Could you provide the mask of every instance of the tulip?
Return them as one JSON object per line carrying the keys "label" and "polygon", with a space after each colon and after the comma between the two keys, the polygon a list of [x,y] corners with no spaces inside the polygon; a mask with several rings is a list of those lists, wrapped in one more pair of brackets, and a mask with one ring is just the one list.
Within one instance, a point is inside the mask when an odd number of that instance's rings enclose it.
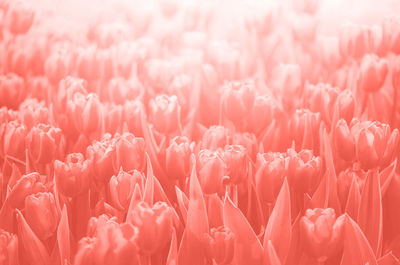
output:
{"label": "tulip", "polygon": [[130,171],[135,169],[141,171],[144,169],[145,163],[145,143],[143,138],[136,137],[130,133],[123,133],[125,134],[115,136],[115,151],[113,154],[113,162],[114,172],[117,172],[121,168],[126,171]]}
{"label": "tulip", "polygon": [[319,152],[319,130],[321,122],[320,113],[314,113],[307,109],[298,109],[291,118],[290,123],[291,137],[295,142],[296,146],[296,150],[300,150],[300,148],[312,149],[315,153]]}
{"label": "tulip", "polygon": [[203,191],[205,194],[220,193],[224,191],[224,186],[230,178],[226,176],[226,166],[223,160],[219,151],[213,151],[206,149],[204,149],[199,152],[198,156],[197,165],[197,169],[199,181]]}
{"label": "tulip", "polygon": [[284,178],[286,174],[286,159],[284,154],[280,153],[269,153],[261,154],[257,154],[256,172],[254,177],[255,179],[255,184],[257,193],[262,203],[272,203],[278,194]]}
{"label": "tulip", "polygon": [[211,126],[203,135],[201,143],[201,149],[217,150],[219,148],[224,148],[225,145],[229,144],[230,138],[230,133],[228,129],[222,126]]}
{"label": "tulip", "polygon": [[3,135],[0,135],[2,138],[2,153],[4,156],[8,156],[19,159],[23,161],[25,157],[25,153],[26,147],[25,143],[27,134],[28,132],[25,126],[21,124],[17,121],[11,121],[0,126],[3,126]]}
{"label": "tulip", "polygon": [[400,18],[397,16],[387,16],[389,17],[385,17],[382,23],[383,35],[383,45],[386,49],[386,53],[387,52],[391,51],[399,55],[400,51]]}
{"label": "tulip", "polygon": [[111,198],[113,205],[117,208],[121,210],[127,210],[136,185],[137,183],[141,187],[143,187],[144,179],[144,175],[140,172],[136,170],[133,171],[132,174],[125,172],[121,169],[117,176],[112,176],[109,183]]}
{"label": "tulip", "polygon": [[349,123],[353,117],[354,116],[355,106],[355,100],[351,90],[344,90],[339,93],[335,103],[335,107],[338,112],[338,118],[344,119],[345,120]]}
{"label": "tulip", "polygon": [[190,171],[190,158],[193,151],[193,144],[189,140],[189,139],[183,136],[178,136],[173,138],[170,142],[170,144],[166,150],[166,171],[169,177],[173,179],[183,180],[189,175]]}
{"label": "tulip", "polygon": [[346,170],[342,171],[338,174],[337,180],[338,190],[338,196],[340,201],[343,208],[344,209],[346,205],[349,193],[353,180],[355,180],[357,184],[360,191],[364,190],[363,189],[366,178],[366,173],[362,169],[358,169],[355,167],[353,168],[347,168]]}
{"label": "tulip", "polygon": [[0,264],[5,265],[11,265],[18,264],[18,238],[16,235],[0,229]]}
{"label": "tulip", "polygon": [[127,80],[121,77],[117,77],[111,79],[108,84],[107,90],[106,90],[109,94],[107,95],[107,99],[117,104],[123,104],[127,101],[134,100],[139,97],[143,90],[143,86],[138,79],[131,79]]}
{"label": "tulip", "polygon": [[60,193],[61,193],[65,196],[74,197],[87,191],[89,187],[90,179],[90,172],[89,161],[84,158],[83,154],[79,153],[74,153],[67,155],[65,162],[57,160],[54,163],[54,171],[56,182],[57,187]]}
{"label": "tulip", "polygon": [[91,165],[93,172],[93,178],[98,185],[102,185],[109,182],[110,178],[114,173],[113,162],[113,158],[115,151],[115,147],[110,135],[106,133],[101,141],[94,141],[92,145],[88,146],[86,152],[86,156],[92,165]]}
{"label": "tulip", "polygon": [[5,106],[12,109],[17,109],[19,105],[25,97],[26,92],[24,80],[18,75],[11,73],[6,74],[8,75],[0,75],[0,106]]}
{"label": "tulip", "polygon": [[240,145],[226,145],[224,150],[222,154],[222,158],[225,163],[226,167],[226,175],[229,176],[229,182],[234,184],[238,184],[243,182],[247,180],[248,173],[249,161],[246,150],[247,149]]}
{"label": "tulip", "polygon": [[141,114],[144,108],[142,102],[138,100],[133,100],[129,101],[125,101],[125,102],[123,106],[123,119],[125,122],[128,128],[129,132],[133,133],[135,135],[139,136],[143,136],[143,134],[141,124]]}
{"label": "tulip", "polygon": [[371,93],[377,92],[381,88],[385,81],[386,77],[388,73],[388,62],[384,59],[379,59],[376,55],[366,54],[362,59],[358,76],[357,81],[358,88],[366,92]]}
{"label": "tulip", "polygon": [[218,265],[231,264],[234,256],[235,242],[235,236],[229,228],[222,226],[215,228],[211,228],[210,233],[208,236],[208,242],[207,246],[206,246],[209,258],[213,259]]}
{"label": "tulip", "polygon": [[34,163],[39,163],[44,164],[52,162],[56,157],[59,146],[61,139],[61,131],[59,128],[55,128],[49,125],[43,124],[39,124],[33,127],[27,136],[27,145],[29,153]]}
{"label": "tulip", "polygon": [[264,129],[272,122],[276,112],[277,104],[275,100],[271,96],[267,95],[257,95],[254,100],[254,103],[250,111],[249,116],[249,130],[255,133],[260,133]]}
{"label": "tulip", "polygon": [[351,161],[355,159],[356,154],[356,150],[355,141],[353,136],[345,120],[342,119],[337,122],[335,130],[335,141],[336,149],[338,152],[339,156],[343,159],[347,161]]}
{"label": "tulip", "polygon": [[61,80],[68,75],[69,70],[70,66],[70,59],[66,51],[56,51],[51,54],[46,60],[44,67],[46,76],[47,76],[50,82],[54,85],[58,85],[59,81]]}
{"label": "tulip", "polygon": [[157,131],[161,133],[171,133],[177,131],[180,126],[180,106],[178,100],[176,96],[171,96],[171,97],[164,95],[159,95],[154,99],[150,100],[149,104],[150,110],[150,121],[154,126]]}
{"label": "tulip", "polygon": [[224,115],[232,122],[239,121],[246,116],[248,112],[252,107],[254,103],[255,97],[255,88],[253,82],[249,81],[242,82],[230,82],[224,85],[222,88],[223,93],[221,98],[221,102]]}
{"label": "tulip", "polygon": [[55,201],[54,197],[52,193],[46,193],[41,192],[34,194],[30,195],[25,198],[25,218],[30,227],[41,240],[45,240],[51,237],[56,230],[58,223],[59,215],[57,210]]}
{"label": "tulip", "polygon": [[171,240],[173,228],[173,210],[164,202],[156,202],[152,208],[146,202],[139,202],[127,218],[127,221],[138,228],[139,233],[138,234],[137,243],[140,250],[142,253],[149,255],[156,253],[165,247],[170,240]]}
{"label": "tulip", "polygon": [[300,220],[301,237],[304,243],[304,251],[309,255],[315,258],[320,262],[323,262],[336,254],[341,250],[343,242],[343,231],[345,216],[343,215],[337,218],[334,210],[330,208],[325,209],[317,208],[315,209],[307,209],[305,215]]}
{"label": "tulip", "polygon": [[89,46],[89,47],[79,49],[77,52],[76,66],[75,66],[78,73],[79,77],[84,79],[90,82],[93,81],[100,79],[100,75],[101,73],[97,47],[93,46]]}
{"label": "tulip", "polygon": [[31,27],[33,23],[35,15],[33,8],[29,5],[27,1],[19,0],[15,1],[12,1],[8,8],[6,16],[6,21],[9,31],[14,35],[27,33]]}
{"label": "tulip", "polygon": [[321,118],[326,122],[330,123],[333,117],[333,111],[334,105],[339,94],[339,90],[337,87],[333,87],[329,84],[320,83],[316,85],[306,84],[304,97],[305,101],[305,107],[309,109],[313,112],[321,112]]}
{"label": "tulip", "polygon": [[81,133],[88,135],[97,131],[100,127],[102,123],[102,106],[96,94],[91,93],[86,96],[80,93],[75,93],[73,99],[69,101],[67,106],[70,115],[70,119],[74,124],[77,130]]}
{"label": "tulip", "polygon": [[110,104],[103,104],[104,116],[104,131],[107,133],[115,134],[116,132],[121,131],[121,130],[123,126],[123,108],[121,105],[117,105],[112,103]]}
{"label": "tulip", "polygon": [[27,99],[23,101],[19,107],[19,112],[20,118],[24,125],[29,129],[30,129],[35,125],[41,123],[46,124],[51,123],[50,120],[50,113],[49,109],[45,106],[45,102],[43,101],[39,102],[37,99],[33,99],[27,98]]}

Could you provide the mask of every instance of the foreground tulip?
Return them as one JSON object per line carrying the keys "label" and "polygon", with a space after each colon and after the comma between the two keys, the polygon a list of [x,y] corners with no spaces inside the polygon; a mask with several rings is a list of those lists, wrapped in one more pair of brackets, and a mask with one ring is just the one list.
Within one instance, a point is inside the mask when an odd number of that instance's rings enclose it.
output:
{"label": "foreground tulip", "polygon": [[52,193],[36,193],[25,198],[25,213],[24,215],[27,222],[31,228],[40,239],[44,241],[45,240],[52,236],[56,229],[58,224],[58,219],[59,215],[57,210],[55,201],[54,197]]}
{"label": "foreground tulip", "polygon": [[0,230],[0,264],[5,265],[9,265],[18,264],[18,237],[14,234],[5,231],[1,229]]}
{"label": "foreground tulip", "polygon": [[117,176],[112,176],[109,184],[111,197],[113,205],[117,208],[121,210],[127,210],[136,185],[139,185],[139,187],[144,187],[144,175],[135,169],[131,174],[130,174],[121,170]]}
{"label": "foreground tulip", "polygon": [[226,175],[229,176],[229,182],[234,184],[238,184],[243,182],[247,180],[249,161],[246,150],[247,149],[240,145],[226,145],[222,154],[222,158],[225,163],[226,169]]}
{"label": "foreground tulip", "polygon": [[114,172],[117,172],[121,168],[126,171],[134,170],[135,169],[140,171],[144,169],[145,163],[145,143],[143,138],[136,137],[130,133],[123,133],[125,134],[115,136],[115,150],[113,158],[113,162]]}
{"label": "foreground tulip", "polygon": [[193,145],[188,138],[184,137],[177,136],[170,141],[170,145],[166,150],[166,170],[169,178],[174,179],[183,180],[190,175],[190,159],[193,149]]}
{"label": "foreground tulip", "polygon": [[55,158],[60,144],[61,138],[61,130],[48,125],[43,124],[39,124],[31,129],[31,130],[27,136],[27,142],[28,150],[34,162],[44,164],[52,162]]}
{"label": "foreground tulip", "polygon": [[24,98],[26,93],[25,88],[25,84],[23,79],[17,75],[12,73],[8,73],[10,74],[0,76],[0,106],[5,106],[9,108],[16,109]]}
{"label": "foreground tulip", "polygon": [[56,182],[57,187],[59,191],[64,195],[70,197],[74,197],[87,191],[89,187],[89,182],[90,172],[89,161],[84,158],[83,154],[79,153],[72,153],[67,156],[65,163],[58,160],[54,161],[54,171]]}
{"label": "foreground tulip", "polygon": [[384,59],[380,59],[375,55],[366,54],[363,58],[361,63],[360,70],[358,77],[358,88],[363,91],[371,93],[376,92],[380,89],[385,81],[388,70],[388,62]]}
{"label": "foreground tulip", "polygon": [[210,233],[208,237],[208,243],[207,248],[209,257],[214,260],[216,264],[220,265],[231,264],[234,255],[235,245],[235,235],[231,232],[229,228],[222,226],[215,228],[211,228]]}
{"label": "foreground tulip", "polygon": [[230,82],[226,84],[222,87],[223,93],[221,100],[222,100],[222,107],[224,115],[231,121],[235,123],[237,121],[245,117],[245,116],[252,107],[254,103],[255,97],[255,91],[254,84],[250,81],[244,82]]}
{"label": "foreground tulip", "polygon": [[149,255],[156,253],[166,246],[169,241],[171,240],[173,224],[173,210],[163,202],[158,202],[151,208],[146,202],[139,202],[127,218],[128,222],[133,224],[139,231],[137,242],[139,248],[144,254]]}
{"label": "foreground tulip", "polygon": [[323,209],[317,208],[312,210],[310,209],[306,210],[305,216],[302,217],[300,221],[302,236],[304,244],[304,250],[311,256],[316,258],[319,262],[323,262],[337,254],[341,250],[343,241],[343,230],[345,217],[343,215],[336,218],[335,212],[332,208]]}
{"label": "foreground tulip", "polygon": [[3,156],[8,156],[19,159],[23,161],[25,156],[25,151],[26,145],[25,140],[28,132],[26,127],[22,124],[17,121],[11,121],[0,126],[3,126],[3,135],[0,135],[2,139],[1,148],[4,150],[0,150]]}
{"label": "foreground tulip", "polygon": [[204,149],[199,152],[198,157],[198,161],[197,168],[199,181],[202,188],[205,194],[220,193],[224,191],[224,185],[228,183],[229,177],[226,176],[226,166],[218,151],[211,151],[207,149]]}

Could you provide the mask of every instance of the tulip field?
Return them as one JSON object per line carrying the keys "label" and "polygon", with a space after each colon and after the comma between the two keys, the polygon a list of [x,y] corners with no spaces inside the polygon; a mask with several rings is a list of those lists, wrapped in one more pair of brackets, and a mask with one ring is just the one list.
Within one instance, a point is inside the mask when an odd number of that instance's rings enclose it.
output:
{"label": "tulip field", "polygon": [[246,0],[0,0],[0,265],[400,265],[400,2],[393,0]]}

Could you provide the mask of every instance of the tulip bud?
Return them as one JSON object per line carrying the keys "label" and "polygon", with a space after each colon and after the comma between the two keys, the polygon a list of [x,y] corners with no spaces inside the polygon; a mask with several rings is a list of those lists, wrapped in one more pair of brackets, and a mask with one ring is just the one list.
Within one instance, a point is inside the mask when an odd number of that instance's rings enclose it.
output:
{"label": "tulip bud", "polygon": [[103,104],[104,114],[104,131],[108,133],[114,134],[119,131],[120,131],[123,126],[123,108],[121,105],[117,105],[112,103],[113,104]]}
{"label": "tulip bud", "polygon": [[39,192],[43,192],[47,189],[44,185],[45,181],[45,176],[41,176],[37,171],[32,173],[28,174],[21,177],[14,186],[11,191],[7,198],[10,203],[12,208],[23,209],[26,197],[32,194],[34,194]]}
{"label": "tulip bud", "polygon": [[247,149],[240,145],[226,145],[224,150],[222,154],[223,161],[225,162],[226,168],[226,175],[229,176],[229,182],[231,183],[238,184],[242,182],[247,180],[248,173],[249,161],[246,150]]}
{"label": "tulip bud", "polygon": [[305,148],[313,150],[315,153],[319,152],[319,130],[321,122],[320,113],[315,113],[310,111],[306,109],[298,109],[291,118],[290,123],[291,137],[295,142],[296,146],[296,150],[300,150]]}
{"label": "tulip bud", "polygon": [[368,54],[363,57],[361,62],[360,69],[358,76],[357,84],[360,89],[370,93],[377,92],[381,88],[385,81],[388,70],[388,64],[386,59],[381,59],[375,55]]}
{"label": "tulip bud", "polygon": [[225,145],[229,144],[230,138],[230,133],[228,129],[222,126],[211,126],[203,135],[201,143],[201,149],[217,150],[219,148],[224,148]]}
{"label": "tulip bud", "polygon": [[344,119],[349,123],[354,116],[355,104],[355,100],[351,90],[342,90],[344,91],[340,92],[337,98],[335,103],[339,116],[338,118]]}
{"label": "tulip bud", "polygon": [[264,154],[258,154],[257,157],[255,180],[256,190],[259,197],[262,203],[272,203],[278,195],[286,173],[286,159],[284,154],[280,153],[266,153]]}
{"label": "tulip bud", "polygon": [[58,147],[60,143],[61,139],[61,131],[59,128],[55,128],[49,125],[43,124],[39,124],[33,127],[27,136],[27,145],[29,153],[34,163],[38,163],[45,164],[52,162],[55,158],[57,154]]}
{"label": "tulip bud", "polygon": [[287,173],[288,179],[291,184],[291,186],[300,191],[305,192],[309,192],[313,190],[319,182],[319,178],[321,174],[322,170],[322,162],[320,157],[314,157],[312,150],[302,150],[298,153],[292,149],[287,150],[288,161],[287,168]]}
{"label": "tulip bud", "polygon": [[123,120],[125,121],[129,131],[130,132],[137,136],[143,136],[142,128],[141,123],[141,114],[144,108],[142,102],[138,100],[133,100],[131,101],[126,101],[123,106]]}
{"label": "tulip bud", "polygon": [[304,249],[307,254],[315,258],[320,262],[324,262],[325,261],[339,252],[342,246],[343,240],[343,228],[345,217],[344,215],[337,218],[333,209],[329,208],[325,209],[318,208],[314,209],[307,209],[305,215],[300,219],[301,235],[304,245]]}
{"label": "tulip bud", "polygon": [[59,191],[64,195],[70,197],[74,197],[87,191],[89,187],[90,180],[89,179],[90,170],[89,165],[89,161],[84,159],[83,154],[79,153],[74,153],[67,155],[65,163],[57,160],[54,163],[54,172],[56,181],[56,185]]}
{"label": "tulip bud", "polygon": [[150,101],[149,105],[150,109],[150,121],[154,126],[157,131],[161,133],[170,133],[174,132],[179,129],[180,123],[180,107],[176,96],[171,96],[171,97],[164,95],[160,95]]}
{"label": "tulip bud", "polygon": [[59,82],[61,80],[68,75],[69,70],[70,66],[70,58],[68,57],[68,53],[65,51],[56,51],[51,54],[46,60],[44,67],[45,69],[45,73],[49,80],[53,85],[57,85]]}
{"label": "tulip bud", "polygon": [[52,193],[45,193],[42,192],[30,195],[25,198],[25,213],[24,215],[27,222],[32,229],[35,233],[41,240],[45,240],[52,236],[57,228],[58,224],[59,215],[57,210],[54,197]]}
{"label": "tulip bud", "polygon": [[254,102],[249,115],[249,130],[255,133],[259,133],[272,122],[276,111],[277,105],[275,101],[271,96],[265,95],[259,95],[255,97]]}
{"label": "tulip bud", "polygon": [[190,157],[193,151],[193,144],[190,143],[189,139],[183,136],[177,136],[172,139],[169,146],[166,150],[166,170],[169,178],[174,179],[183,180],[189,175],[190,171]]}
{"label": "tulip bud", "polygon": [[127,218],[127,221],[137,227],[139,232],[137,242],[139,249],[145,254],[150,255],[156,253],[166,246],[171,239],[173,226],[173,210],[164,202],[156,202],[152,208],[144,202],[139,202]]}
{"label": "tulip bud", "polygon": [[203,192],[207,194],[220,193],[224,191],[224,185],[228,181],[229,177],[226,176],[226,166],[220,155],[219,151],[213,151],[206,149],[204,149],[199,152],[198,156],[197,165],[197,169],[199,181],[202,188]]}
{"label": "tulip bud", "polygon": [[118,172],[121,167],[125,171],[130,171],[135,169],[141,171],[144,169],[145,163],[145,143],[143,138],[136,137],[130,133],[123,133],[125,134],[115,136],[115,152],[113,158],[113,162],[114,172]]}
{"label": "tulip bud", "polygon": [[8,232],[4,230],[0,229],[0,264],[5,265],[10,265],[19,264],[18,259],[18,237],[14,234]]}
{"label": "tulip bud", "polygon": [[17,121],[11,121],[4,125],[4,129],[2,137],[2,155],[7,156],[20,159],[24,162],[26,146],[25,148],[26,137],[28,132],[25,126],[21,124]]}
{"label": "tulip bud", "polygon": [[82,48],[77,51],[76,67],[77,73],[78,71],[78,76],[90,82],[96,80],[100,79],[100,75],[101,73],[97,47],[93,46],[89,46],[91,47]]}
{"label": "tulip bud", "polygon": [[144,88],[138,79],[130,79],[128,80],[121,77],[115,77],[109,81],[108,86],[106,90],[108,92],[107,99],[114,103],[119,104],[124,104],[124,102],[135,99],[139,97]]}
{"label": "tulip bud", "polygon": [[76,256],[75,254],[74,264],[77,265],[95,265],[94,257],[95,253],[95,247],[98,240],[96,238],[84,237],[79,241]]}
{"label": "tulip bud", "polygon": [[137,184],[143,188],[144,176],[140,171],[134,170],[132,174],[127,173],[121,170],[117,176],[112,176],[109,183],[111,199],[114,206],[121,210],[127,210],[136,185]]}
{"label": "tulip bud", "polygon": [[222,87],[223,94],[221,99],[222,101],[222,106],[224,115],[231,121],[234,122],[239,120],[245,117],[248,112],[252,107],[254,103],[255,97],[255,90],[253,82],[249,81],[243,82],[230,82],[226,84]]}
{"label": "tulip bud", "polygon": [[70,119],[74,124],[77,130],[81,133],[88,135],[97,131],[100,127],[102,123],[102,106],[96,94],[91,93],[86,96],[80,93],[75,93],[73,100],[68,102],[68,108],[70,111]]}
{"label": "tulip bud", "polygon": [[33,23],[35,14],[32,7],[28,3],[27,1],[19,0],[16,1],[12,1],[8,8],[6,16],[6,21],[9,31],[14,35],[27,33],[31,27]]}
{"label": "tulip bud", "polygon": [[222,226],[217,228],[211,228],[210,233],[208,236],[207,252],[208,256],[216,262],[216,264],[231,264],[234,256],[235,244],[235,236],[229,228]]}
{"label": "tulip bud", "polygon": [[305,103],[305,107],[316,113],[319,112],[321,113],[321,118],[326,122],[331,122],[333,114],[333,107],[337,98],[339,94],[339,90],[337,87],[333,87],[329,84],[320,83],[316,85],[306,84],[305,91],[305,97],[304,95]]}
{"label": "tulip bud", "polygon": [[30,129],[35,125],[40,123],[47,124],[51,123],[50,120],[50,113],[49,109],[45,106],[45,102],[43,101],[40,102],[36,99],[27,98],[27,99],[23,101],[19,107],[19,112],[20,118],[23,124],[29,129]]}
{"label": "tulip bud", "polygon": [[334,135],[335,137],[335,143],[336,149],[338,153],[341,158],[347,161],[351,161],[355,159],[355,141],[345,120],[342,119],[337,122]]}
{"label": "tulip bud", "polygon": [[17,75],[12,73],[8,73],[7,75],[0,75],[0,106],[5,106],[12,109],[17,109],[19,105],[25,97],[26,93],[25,85],[23,79]]}
{"label": "tulip bud", "polygon": [[111,135],[105,134],[101,141],[94,141],[92,145],[88,146],[86,151],[86,155],[91,162],[93,171],[93,178],[97,184],[102,185],[109,182],[110,178],[114,173],[113,162],[113,158],[115,151],[115,147],[112,142]]}

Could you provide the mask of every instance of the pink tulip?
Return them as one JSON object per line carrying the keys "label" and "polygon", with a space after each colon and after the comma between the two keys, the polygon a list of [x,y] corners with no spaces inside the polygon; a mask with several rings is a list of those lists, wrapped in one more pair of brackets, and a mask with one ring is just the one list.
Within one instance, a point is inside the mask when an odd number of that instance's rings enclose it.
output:
{"label": "pink tulip", "polygon": [[214,260],[218,264],[231,264],[234,255],[235,245],[235,237],[233,233],[226,227],[220,226],[222,227],[212,228],[210,231],[208,246],[209,257]]}
{"label": "pink tulip", "polygon": [[366,54],[362,59],[362,60],[358,77],[358,88],[366,92],[372,93],[377,91],[381,88],[385,81],[388,70],[388,64],[385,59],[381,59],[375,55]]}
{"label": "pink tulip", "polygon": [[169,178],[174,179],[183,180],[190,175],[190,158],[193,151],[193,144],[189,140],[189,139],[185,137],[181,137],[177,136],[172,139],[169,146],[166,150],[166,170]]}
{"label": "pink tulip", "polygon": [[9,265],[18,264],[18,239],[17,235],[7,232],[1,229],[0,230],[0,263],[5,265]]}
{"label": "pink tulip", "polygon": [[24,34],[28,32],[32,25],[34,21],[35,13],[32,6],[30,6],[27,2],[22,0],[17,0],[19,1],[14,1],[9,5],[6,16],[7,20],[6,20],[9,31],[13,34]]}
{"label": "pink tulip", "polygon": [[61,131],[59,128],[55,128],[48,125],[42,124],[38,124],[37,126],[33,127],[27,136],[27,142],[28,150],[34,162],[43,164],[52,162],[56,158],[57,154],[58,148],[61,142]]}
{"label": "pink tulip", "polygon": [[112,202],[115,207],[121,210],[127,210],[136,185],[139,185],[139,187],[144,187],[144,178],[143,174],[136,170],[133,171],[132,174],[125,172],[121,169],[117,176],[113,176],[111,177],[109,185],[111,197]]}
{"label": "pink tulip", "polygon": [[113,159],[112,157],[114,172],[118,172],[121,167],[126,171],[134,170],[135,169],[140,171],[144,169],[145,163],[145,143],[143,138],[136,137],[132,134],[128,133],[125,133],[121,135],[116,135],[114,139],[115,150],[113,153]]}
{"label": "pink tulip", "polygon": [[19,76],[10,72],[9,74],[0,76],[0,106],[5,106],[13,109],[17,109],[19,105],[25,97],[26,91],[24,80]]}
{"label": "pink tulip", "polygon": [[220,153],[217,151],[211,151],[207,149],[204,149],[199,152],[198,157],[197,171],[200,184],[205,194],[220,193],[224,191],[224,185],[229,181],[229,177],[226,176],[226,166],[222,158]]}
{"label": "pink tulip", "polygon": [[166,134],[174,132],[180,127],[180,106],[178,100],[176,96],[171,96],[171,97],[164,95],[159,95],[154,99],[150,100],[149,104],[150,110],[150,122],[154,125],[155,129],[161,133],[166,133]]}

